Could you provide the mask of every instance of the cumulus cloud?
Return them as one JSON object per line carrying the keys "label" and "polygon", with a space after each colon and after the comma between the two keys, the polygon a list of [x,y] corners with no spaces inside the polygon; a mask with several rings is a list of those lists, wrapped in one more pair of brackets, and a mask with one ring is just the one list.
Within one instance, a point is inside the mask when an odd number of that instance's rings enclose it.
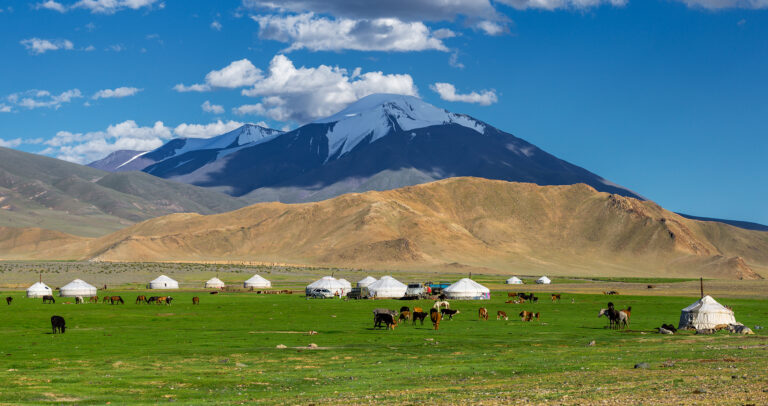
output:
{"label": "cumulus cloud", "polygon": [[768,0],[676,0],[683,3],[692,8],[701,8],[713,10],[734,8],[751,9],[768,9]]}
{"label": "cumulus cloud", "polygon": [[18,138],[7,140],[0,138],[0,147],[13,148],[17,147],[22,144],[25,143],[23,142],[25,141],[20,138]]}
{"label": "cumulus cloud", "polygon": [[71,102],[74,99],[83,97],[79,89],[72,89],[64,92],[57,95],[45,90],[30,90],[23,92],[15,93],[7,96],[7,101],[14,105],[29,109],[33,109],[45,107],[57,109],[61,107],[62,104]]}
{"label": "cumulus cloud", "polygon": [[259,115],[264,114],[265,110],[261,104],[249,104],[245,105],[242,105],[238,107],[232,109],[233,113],[240,115],[244,115],[257,114]]}
{"label": "cumulus cloud", "polygon": [[443,44],[442,39],[456,36],[451,30],[443,29],[432,32],[423,22],[404,22],[396,18],[363,19],[359,20],[346,18],[332,19],[317,16],[312,13],[283,16],[270,15],[252,16],[253,20],[259,24],[259,36],[263,39],[268,39],[290,44],[286,52],[302,49],[308,49],[314,51],[330,50],[334,51],[347,50],[376,51],[418,51],[431,50],[448,51],[447,47]]}
{"label": "cumulus cloud", "polygon": [[92,99],[96,100],[100,98],[121,98],[125,97],[132,96],[143,90],[138,88],[132,87],[120,87],[113,89],[106,89],[100,90],[93,95]]}
{"label": "cumulus cloud", "polygon": [[479,29],[488,35],[494,36],[502,34],[507,31],[507,27],[505,25],[495,22],[486,20],[480,22],[475,26]]}
{"label": "cumulus cloud", "polygon": [[467,94],[458,94],[454,85],[449,83],[439,83],[439,82],[429,86],[432,90],[439,94],[442,100],[454,102],[458,102],[475,103],[486,106],[497,102],[498,99],[494,90],[483,90],[479,92],[473,91]]}
{"label": "cumulus cloud", "polygon": [[66,6],[62,4],[52,0],[51,0],[46,1],[41,3],[37,3],[35,6],[36,9],[47,9],[57,11],[61,13],[65,13],[67,10]]}
{"label": "cumulus cloud", "polygon": [[217,21],[213,21],[210,25],[211,28],[217,31],[221,31],[222,27],[222,25],[221,23]]}
{"label": "cumulus cloud", "polygon": [[200,107],[204,110],[203,111],[212,113],[217,114],[223,114],[224,110],[223,106],[219,105],[211,104],[210,101],[206,100]]}
{"label": "cumulus cloud", "polygon": [[19,42],[32,54],[38,55],[49,51],[62,50],[71,50],[75,47],[71,41],[64,39],[56,39],[52,40],[36,38],[28,38]]}
{"label": "cumulus cloud", "polygon": [[95,14],[113,14],[119,11],[127,9],[137,10],[143,8],[151,8],[156,5],[158,9],[164,7],[164,3],[157,0],[80,0],[74,3],[68,5],[52,0],[49,0],[35,5],[35,9],[45,9],[54,10],[63,13],[73,9],[85,9],[90,11]]}
{"label": "cumulus cloud", "polygon": [[212,90],[212,88],[235,88],[249,86],[255,83],[263,77],[261,70],[257,68],[247,59],[242,59],[231,63],[227,66],[219,70],[214,70],[208,73],[205,78],[205,84],[195,84],[188,86],[181,84],[174,85],[174,90],[181,92],[202,92]]}
{"label": "cumulus cloud", "polygon": [[561,9],[585,9],[604,5],[619,6],[617,7],[624,6],[628,3],[628,0],[495,0],[499,3],[507,5],[519,10],[532,9],[554,10]]}
{"label": "cumulus cloud", "polygon": [[337,66],[320,65],[316,67],[295,67],[292,61],[283,55],[276,55],[270,63],[268,75],[258,81],[251,87],[242,91],[243,95],[262,98],[260,103],[244,106],[235,110],[241,114],[256,113],[278,121],[291,121],[303,123],[335,113],[360,98],[375,93],[390,93],[410,95],[418,95],[417,89],[411,76],[407,74],[385,74],[381,72],[370,72],[364,73],[358,68],[351,72]]}
{"label": "cumulus cloud", "polygon": [[8,113],[12,112],[12,107],[8,105],[1,103],[0,104],[0,113]]}
{"label": "cumulus cloud", "polygon": [[208,138],[228,132],[238,128],[244,125],[244,123],[230,120],[230,121],[225,122],[219,121],[207,124],[181,124],[174,128],[174,134],[180,137],[193,138]]}

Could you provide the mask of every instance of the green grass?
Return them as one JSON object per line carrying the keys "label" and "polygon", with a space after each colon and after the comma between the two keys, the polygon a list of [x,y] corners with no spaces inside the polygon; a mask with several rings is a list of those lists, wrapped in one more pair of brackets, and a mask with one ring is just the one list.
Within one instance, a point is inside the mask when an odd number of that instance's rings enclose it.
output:
{"label": "green grass", "polygon": [[[108,292],[124,296],[125,306],[61,304],[71,299],[57,298],[56,305],[43,305],[39,299],[27,299],[15,292],[13,305],[0,308],[0,404],[71,403],[151,404],[172,399],[184,404],[249,402],[284,403],[377,403],[416,404],[439,399],[448,403],[503,403],[523,397],[533,401],[582,399],[581,404],[615,395],[594,388],[622,387],[619,392],[636,396],[670,387],[688,391],[700,383],[696,377],[730,376],[735,361],[742,372],[761,374],[768,365],[765,336],[698,335],[688,333],[667,337],[649,332],[663,322],[677,324],[680,309],[692,303],[695,298],[626,296],[611,298],[620,308],[632,306],[631,332],[605,330],[606,320],[595,317],[607,300],[603,295],[565,295],[559,305],[546,300],[536,305],[503,304],[506,295],[496,292],[490,302],[451,301],[451,307],[462,311],[451,321],[444,321],[436,332],[427,320],[424,326],[400,325],[394,331],[372,330],[372,308],[429,307],[432,302],[309,300],[297,295],[218,294],[175,292],[173,306],[134,305],[135,292]],[[762,300],[722,300],[735,309],[738,320],[749,326],[768,324],[768,308]],[[50,334],[50,315],[64,316],[69,330],[63,335]],[[514,316],[522,309],[540,311],[541,322],[523,323]],[[636,375],[633,364],[647,361],[652,367],[645,375]],[[478,321],[477,308],[486,305],[492,320]],[[502,308],[511,316],[509,321],[495,321],[495,312]],[[623,387],[626,374],[633,376],[634,386]],[[675,368],[661,368],[661,362],[675,360]],[[190,304],[194,294],[201,298],[200,306]],[[321,349],[305,348],[313,342]],[[316,335],[291,333],[317,331]],[[717,379],[703,382],[713,386]]]}

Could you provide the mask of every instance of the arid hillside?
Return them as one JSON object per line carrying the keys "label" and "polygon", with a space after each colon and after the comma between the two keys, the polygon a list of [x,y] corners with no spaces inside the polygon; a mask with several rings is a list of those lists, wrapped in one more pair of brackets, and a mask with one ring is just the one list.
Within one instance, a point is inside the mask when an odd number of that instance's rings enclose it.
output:
{"label": "arid hillside", "polygon": [[[298,204],[264,203],[218,215],[175,214],[146,221],[97,239],[75,241],[63,239],[60,246],[21,253],[17,247],[13,251],[13,259],[89,259],[111,261],[141,261],[250,260],[381,269],[437,269],[461,272],[482,269],[525,274],[705,277],[733,279],[759,279],[768,268],[768,233],[741,229],[719,223],[688,220],[653,203],[596,191],[587,185],[547,186],[472,178],[452,178],[427,184],[387,191],[345,195],[321,202]],[[6,245],[0,245],[0,257],[11,253]]]}

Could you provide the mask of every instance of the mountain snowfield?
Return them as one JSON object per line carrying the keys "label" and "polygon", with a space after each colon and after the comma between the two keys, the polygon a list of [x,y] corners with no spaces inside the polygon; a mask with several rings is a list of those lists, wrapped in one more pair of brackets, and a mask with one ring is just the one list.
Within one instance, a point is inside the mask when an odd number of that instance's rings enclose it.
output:
{"label": "mountain snowfield", "polygon": [[550,185],[585,183],[601,191],[636,197],[641,197],[632,191],[551,155],[529,143],[479,120],[434,106],[416,97],[390,94],[374,94],[358,100],[332,116],[314,121],[289,132],[268,129],[250,124],[211,139],[174,139],[156,150],[130,157],[131,161],[113,170],[139,169],[156,176],[212,189],[245,199],[250,202],[277,201],[288,203],[325,200],[345,193],[392,189],[457,176],[467,176]]}

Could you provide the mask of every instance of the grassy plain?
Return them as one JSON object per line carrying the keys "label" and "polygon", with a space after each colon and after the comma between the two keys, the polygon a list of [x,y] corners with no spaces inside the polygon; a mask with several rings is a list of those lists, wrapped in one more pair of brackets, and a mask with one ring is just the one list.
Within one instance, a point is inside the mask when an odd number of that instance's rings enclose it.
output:
{"label": "grassy plain", "polygon": [[[259,295],[251,293],[222,293],[214,296],[202,291],[171,292],[176,300],[171,306],[137,305],[132,302],[143,290],[100,292],[100,296],[117,294],[126,298],[126,305],[88,304],[63,304],[73,299],[57,298],[56,305],[44,305],[37,299],[26,299],[21,292],[4,292],[14,298],[12,306],[0,305],[0,403],[5,404],[128,404],[151,404],[173,401],[183,404],[219,403],[318,404],[468,404],[550,403],[555,404],[762,404],[768,403],[768,338],[759,329],[754,336],[680,334],[666,337],[652,332],[663,322],[677,324],[680,309],[696,300],[691,297],[564,294],[560,304],[544,300],[535,305],[505,304],[506,292],[494,292],[490,302],[451,301],[451,306],[462,312],[435,332],[430,325],[400,325],[393,331],[371,329],[373,307],[430,306],[431,302],[377,301],[307,300],[300,295]],[[738,320],[751,327],[768,324],[768,307],[762,299],[718,298],[735,309]],[[597,312],[610,298],[621,308],[632,306],[631,330],[622,332],[605,330],[606,319],[597,319]],[[68,327],[65,335],[50,335],[50,315],[64,316]],[[542,312],[541,322],[524,323],[514,316],[522,309]],[[479,321],[476,312],[481,305],[488,307],[492,320]],[[496,310],[504,310],[511,316],[509,321],[495,321]],[[633,369],[640,362],[648,362],[650,369]],[[192,306],[191,297],[200,295],[201,305]],[[536,287],[556,292],[559,286]]]}

